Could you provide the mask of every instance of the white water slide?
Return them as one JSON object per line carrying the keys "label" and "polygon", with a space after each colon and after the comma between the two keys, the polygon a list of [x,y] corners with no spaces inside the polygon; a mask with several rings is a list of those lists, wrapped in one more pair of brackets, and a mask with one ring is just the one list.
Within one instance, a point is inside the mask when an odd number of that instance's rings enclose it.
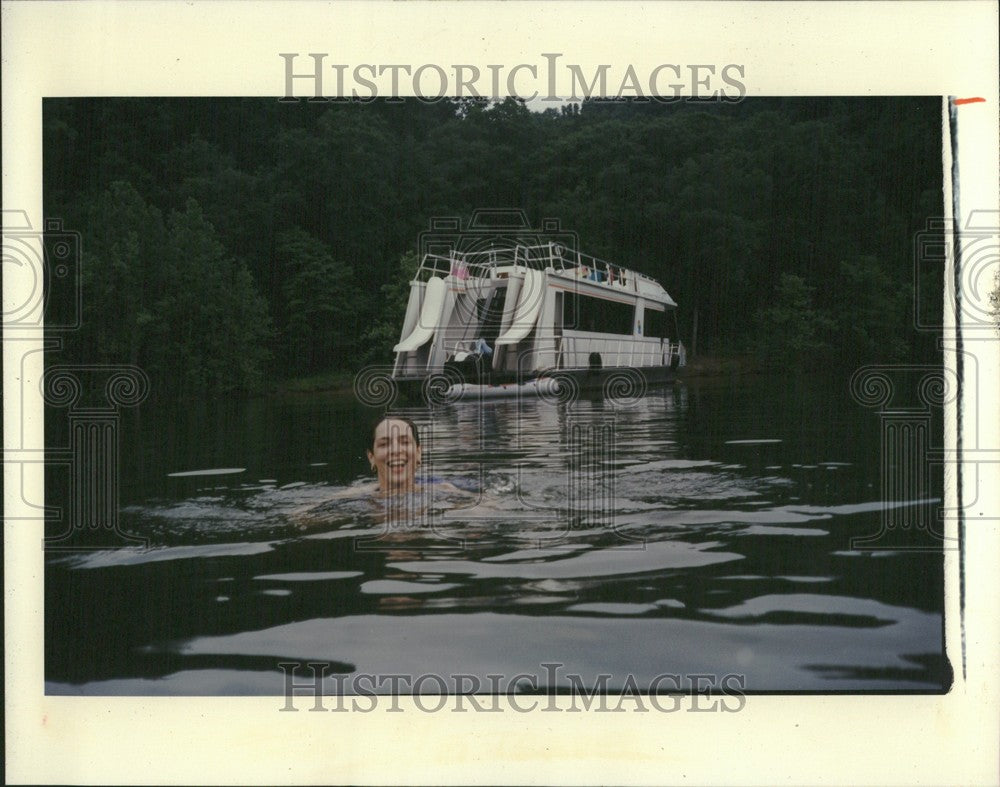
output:
{"label": "white water slide", "polygon": [[514,317],[508,330],[496,340],[496,346],[516,344],[528,335],[536,323],[543,301],[543,273],[527,268],[520,292]]}
{"label": "white water slide", "polygon": [[393,352],[409,352],[417,349],[430,340],[438,328],[447,292],[447,286],[444,279],[439,277],[433,277],[427,283],[419,318],[416,325],[410,334],[393,348]]}

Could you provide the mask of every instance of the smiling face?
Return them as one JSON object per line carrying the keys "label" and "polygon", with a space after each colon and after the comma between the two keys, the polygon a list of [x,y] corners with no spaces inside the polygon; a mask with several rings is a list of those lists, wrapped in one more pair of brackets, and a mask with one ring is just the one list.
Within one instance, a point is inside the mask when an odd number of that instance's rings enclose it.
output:
{"label": "smiling face", "polygon": [[414,486],[415,474],[421,458],[421,449],[411,426],[403,420],[392,418],[385,418],[375,428],[373,446],[368,452],[368,459],[377,473],[380,492],[409,492]]}

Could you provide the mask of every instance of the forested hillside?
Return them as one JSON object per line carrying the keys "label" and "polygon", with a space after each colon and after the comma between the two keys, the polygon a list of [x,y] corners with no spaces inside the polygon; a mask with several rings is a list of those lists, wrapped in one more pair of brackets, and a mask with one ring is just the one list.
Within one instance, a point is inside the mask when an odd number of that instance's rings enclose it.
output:
{"label": "forested hillside", "polygon": [[[522,208],[534,223],[551,216],[579,235],[582,250],[660,279],[678,303],[682,338],[689,341],[696,308],[699,353],[752,356],[752,363],[805,369],[819,366],[853,368],[864,363],[935,360],[935,336],[913,332],[914,236],[942,212],[939,99],[934,98],[818,99],[749,99],[737,104],[588,102],[536,114],[514,99],[496,105],[475,101],[280,102],[272,99],[48,99],[44,107],[44,194],[46,215],[83,234],[84,323],[53,362],[135,363],[147,370],[159,395],[255,391],[266,381],[389,362],[418,238],[433,216],[468,216],[477,208]],[[923,314],[939,312],[940,291],[922,284]]]}

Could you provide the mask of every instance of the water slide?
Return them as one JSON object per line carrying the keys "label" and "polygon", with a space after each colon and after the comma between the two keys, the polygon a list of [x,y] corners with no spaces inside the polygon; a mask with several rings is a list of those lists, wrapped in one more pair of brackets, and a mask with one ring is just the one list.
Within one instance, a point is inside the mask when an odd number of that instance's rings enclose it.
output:
{"label": "water slide", "polygon": [[439,277],[433,277],[427,282],[423,302],[418,320],[416,325],[410,334],[393,348],[394,352],[409,352],[417,349],[430,340],[438,328],[447,291],[447,286],[444,279]]}
{"label": "water slide", "polygon": [[542,289],[543,275],[540,271],[529,269],[525,273],[525,278],[522,284],[514,317],[508,330],[496,340],[496,345],[516,344],[528,335],[536,323],[543,301],[543,293]]}

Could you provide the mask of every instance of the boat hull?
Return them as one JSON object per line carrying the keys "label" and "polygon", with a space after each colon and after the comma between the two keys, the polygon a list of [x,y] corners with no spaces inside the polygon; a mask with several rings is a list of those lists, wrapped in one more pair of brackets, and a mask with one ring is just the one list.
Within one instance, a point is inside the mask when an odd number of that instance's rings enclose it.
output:
{"label": "boat hull", "polygon": [[585,394],[590,398],[595,394],[613,399],[633,399],[641,396],[651,387],[668,384],[677,379],[677,370],[667,366],[647,367],[618,367],[598,369],[564,369],[548,371],[522,380],[512,379],[491,382],[469,381],[454,373],[433,375],[423,378],[395,379],[396,388],[403,401],[416,404],[438,404],[514,398],[540,399],[556,403],[570,402]]}

